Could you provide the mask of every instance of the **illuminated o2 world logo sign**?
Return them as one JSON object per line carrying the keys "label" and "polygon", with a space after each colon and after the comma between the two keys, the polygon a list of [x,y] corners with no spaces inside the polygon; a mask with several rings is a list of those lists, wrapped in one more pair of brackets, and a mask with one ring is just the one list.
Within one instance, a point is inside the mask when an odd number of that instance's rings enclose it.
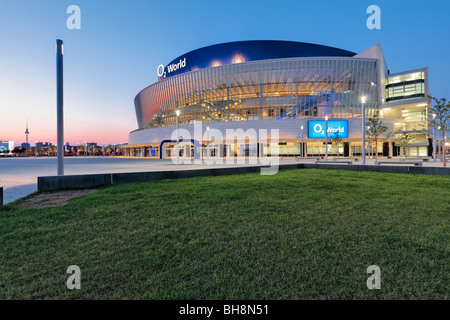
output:
{"label": "illuminated o2 world logo sign", "polygon": [[[342,138],[348,138],[348,120],[329,120],[327,125],[328,129],[328,138],[333,138],[337,137]],[[308,121],[308,138],[313,139],[325,139],[325,135],[326,121],[324,120],[316,120],[312,121]]]}
{"label": "illuminated o2 world logo sign", "polygon": [[173,63],[167,66],[167,68],[164,67],[164,65],[160,64],[157,69],[157,73],[158,77],[162,77],[165,78],[166,76],[166,68],[167,70],[168,75],[169,74],[178,70],[186,67],[186,58],[182,58],[178,63]]}
{"label": "illuminated o2 world logo sign", "polygon": [[165,77],[166,74],[165,69],[163,64],[160,64],[157,69],[157,73],[158,77]]}

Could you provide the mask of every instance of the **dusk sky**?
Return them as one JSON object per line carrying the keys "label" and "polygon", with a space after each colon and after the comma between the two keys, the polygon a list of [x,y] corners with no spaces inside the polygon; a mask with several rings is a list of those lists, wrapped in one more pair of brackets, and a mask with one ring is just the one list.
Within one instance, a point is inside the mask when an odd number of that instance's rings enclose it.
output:
{"label": "dusk sky", "polygon": [[[133,99],[140,90],[157,81],[157,68],[159,64],[166,64],[183,53],[212,44],[243,40],[289,40],[326,45],[356,52],[360,52],[378,43],[382,47],[388,66],[392,73],[429,66],[430,93],[434,96],[450,98],[449,75],[450,2],[440,0],[418,1],[373,1],[355,0],[333,1],[318,0],[314,1],[249,1],[241,0],[215,1],[211,0],[169,1],[131,0],[126,1],[80,0],[0,0],[0,140],[15,140],[16,146],[25,141],[25,125],[28,117],[31,145],[36,141],[56,142],[56,82],[55,41],[61,38],[64,42],[64,80],[65,140],[73,144],[89,141],[105,144],[127,142],[129,132],[137,128]],[[368,6],[373,4],[381,6],[381,30],[369,30],[366,25]],[[65,24],[70,14],[66,13],[67,7],[74,4],[81,8],[81,30],[69,30]]]}

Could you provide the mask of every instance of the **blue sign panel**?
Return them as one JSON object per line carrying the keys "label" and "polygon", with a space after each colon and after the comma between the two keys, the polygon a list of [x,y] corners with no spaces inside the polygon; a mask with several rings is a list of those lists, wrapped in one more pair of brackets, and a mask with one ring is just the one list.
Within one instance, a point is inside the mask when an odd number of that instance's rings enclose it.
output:
{"label": "blue sign panel", "polygon": [[0,152],[3,152],[8,150],[9,148],[9,144],[7,143],[0,142]]}
{"label": "blue sign panel", "polygon": [[[342,138],[348,138],[348,120],[329,120],[327,125],[328,129],[328,138],[333,138],[337,137]],[[325,139],[325,135],[326,121],[324,120],[319,120],[315,121],[308,121],[308,137],[311,139]]]}

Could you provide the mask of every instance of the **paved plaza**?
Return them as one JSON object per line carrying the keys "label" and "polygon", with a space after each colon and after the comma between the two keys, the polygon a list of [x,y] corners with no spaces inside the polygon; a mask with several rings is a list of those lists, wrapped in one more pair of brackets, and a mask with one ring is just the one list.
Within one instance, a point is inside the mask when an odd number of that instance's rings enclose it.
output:
{"label": "paved plaza", "polygon": [[[204,164],[175,165],[171,160],[164,160],[144,158],[84,157],[65,158],[65,175],[108,173],[143,172],[160,171],[185,170],[211,168],[217,168],[233,166],[254,166],[254,163],[249,163],[248,158],[245,164],[235,164],[231,165],[223,164],[216,164],[212,165]],[[57,173],[57,158],[0,158],[0,187],[4,187],[4,204],[11,202],[37,191],[37,176],[55,176]],[[279,164],[298,163],[296,159],[281,159]],[[435,162],[424,162],[422,166],[437,166],[441,167],[443,163]],[[374,164],[375,160],[369,159],[365,162],[369,165]],[[305,162],[313,163],[315,159],[299,160]],[[360,164],[360,162],[355,162],[355,164]]]}
{"label": "paved plaza", "polygon": [[[73,157],[65,158],[64,167],[65,175],[113,173],[140,172],[164,171],[227,167],[231,165],[209,165],[205,164],[195,165],[176,165],[170,160],[166,160],[143,158],[98,157]],[[57,175],[57,158],[0,158],[0,187],[4,187],[4,204],[11,202],[37,191],[37,177],[42,176],[53,176]],[[247,159],[247,165],[256,165],[254,164],[249,164]]]}

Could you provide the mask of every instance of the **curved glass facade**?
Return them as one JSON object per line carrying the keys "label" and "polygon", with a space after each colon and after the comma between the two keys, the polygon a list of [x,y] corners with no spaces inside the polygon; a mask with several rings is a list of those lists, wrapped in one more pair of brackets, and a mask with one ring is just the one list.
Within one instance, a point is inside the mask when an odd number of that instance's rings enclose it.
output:
{"label": "curved glass facade", "polygon": [[367,96],[366,110],[369,117],[378,105],[377,90],[377,59],[334,57],[326,58],[296,58],[278,59],[239,63],[193,71],[163,79],[141,91],[135,98],[135,105],[139,129],[172,126],[176,125],[176,110],[180,110],[180,124],[190,124],[194,121],[212,122],[308,118],[346,118],[361,117],[361,96]]}

